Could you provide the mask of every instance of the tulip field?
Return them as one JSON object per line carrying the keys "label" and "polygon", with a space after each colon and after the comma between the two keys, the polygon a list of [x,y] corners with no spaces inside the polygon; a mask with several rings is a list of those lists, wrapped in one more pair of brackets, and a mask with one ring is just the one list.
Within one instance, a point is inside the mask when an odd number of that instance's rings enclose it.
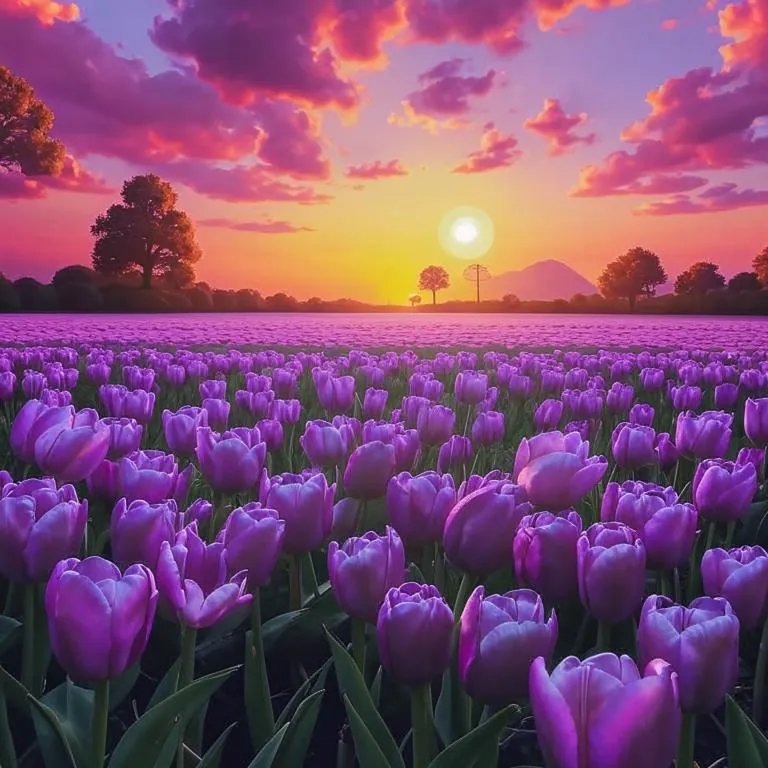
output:
{"label": "tulip field", "polygon": [[41,343],[30,320],[0,355],[0,768],[495,768],[757,768],[768,765],[768,490],[764,479],[768,438],[768,352],[707,349],[704,332],[676,350],[524,348],[430,351],[372,350],[246,344],[173,342],[168,328],[140,339]]}

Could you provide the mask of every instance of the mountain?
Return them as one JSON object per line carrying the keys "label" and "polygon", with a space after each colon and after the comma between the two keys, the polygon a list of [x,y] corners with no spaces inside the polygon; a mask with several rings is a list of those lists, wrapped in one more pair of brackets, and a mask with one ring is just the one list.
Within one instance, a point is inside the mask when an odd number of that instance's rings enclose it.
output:
{"label": "mountain", "polygon": [[543,260],[520,270],[506,272],[494,277],[481,288],[484,298],[499,299],[508,294],[514,294],[521,300],[540,300],[569,299],[578,293],[589,295],[597,293],[597,288],[585,278],[567,265],[555,260]]}

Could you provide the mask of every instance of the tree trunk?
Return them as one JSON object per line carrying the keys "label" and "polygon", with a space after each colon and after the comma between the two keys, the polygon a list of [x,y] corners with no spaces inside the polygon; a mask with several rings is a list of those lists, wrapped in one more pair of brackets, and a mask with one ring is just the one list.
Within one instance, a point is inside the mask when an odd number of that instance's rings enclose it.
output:
{"label": "tree trunk", "polygon": [[631,294],[628,298],[629,302],[629,307],[630,311],[634,311],[636,302],[636,296]]}
{"label": "tree trunk", "polygon": [[436,291],[434,288],[432,291],[433,301],[433,305],[436,305]]}
{"label": "tree trunk", "polygon": [[151,287],[152,276],[153,270],[151,265],[145,264],[142,269],[142,288],[147,289]]}

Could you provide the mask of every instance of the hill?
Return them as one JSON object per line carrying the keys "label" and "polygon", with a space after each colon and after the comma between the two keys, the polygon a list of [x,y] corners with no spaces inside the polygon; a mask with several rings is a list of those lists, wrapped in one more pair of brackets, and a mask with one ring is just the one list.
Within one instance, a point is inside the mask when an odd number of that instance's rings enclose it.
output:
{"label": "hill", "polygon": [[544,260],[533,264],[521,270],[505,272],[493,278],[482,287],[482,294],[487,299],[500,299],[506,294],[513,294],[523,301],[564,299],[568,300],[578,293],[589,295],[596,293],[598,289],[585,278],[570,267],[556,260]]}

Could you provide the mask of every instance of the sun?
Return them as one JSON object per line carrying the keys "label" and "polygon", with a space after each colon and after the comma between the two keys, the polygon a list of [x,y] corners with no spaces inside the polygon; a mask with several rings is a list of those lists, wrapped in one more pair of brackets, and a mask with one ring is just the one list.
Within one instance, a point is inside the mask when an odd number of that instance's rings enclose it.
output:
{"label": "sun", "polygon": [[441,245],[447,252],[460,259],[475,260],[481,258],[491,249],[494,239],[494,226],[489,216],[481,209],[469,206],[460,206],[446,213],[442,218],[438,227],[438,237]]}
{"label": "sun", "polygon": [[476,222],[471,219],[459,219],[454,225],[452,229],[452,235],[458,243],[468,244],[476,240],[479,234],[478,228]]}

